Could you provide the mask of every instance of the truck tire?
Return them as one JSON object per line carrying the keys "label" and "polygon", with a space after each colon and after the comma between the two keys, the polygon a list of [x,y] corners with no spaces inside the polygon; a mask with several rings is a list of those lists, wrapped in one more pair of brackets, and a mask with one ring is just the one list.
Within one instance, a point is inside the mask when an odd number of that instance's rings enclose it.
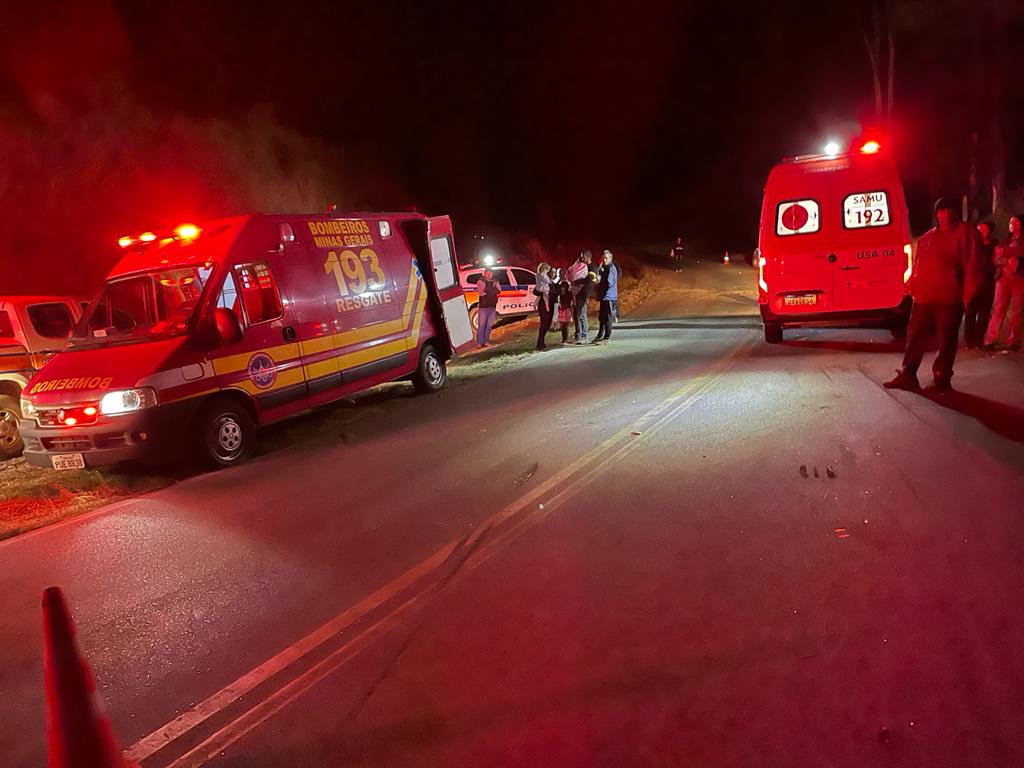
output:
{"label": "truck tire", "polygon": [[445,362],[439,357],[432,343],[426,343],[421,349],[419,365],[412,377],[413,385],[418,392],[429,393],[438,391],[445,385],[447,376]]}
{"label": "truck tire", "polygon": [[469,319],[474,336],[476,335],[479,329],[479,309],[476,304],[469,309]]}
{"label": "truck tire", "polygon": [[764,331],[765,341],[770,344],[777,344],[783,341],[783,329],[781,325],[773,323],[769,324],[767,322],[764,326]]}
{"label": "truck tire", "polygon": [[7,460],[21,455],[23,448],[23,441],[18,430],[18,422],[21,418],[20,405],[17,399],[8,395],[2,395],[0,399],[0,460]]}
{"label": "truck tire", "polygon": [[256,426],[250,414],[244,406],[228,398],[221,397],[210,401],[201,409],[198,419],[198,442],[199,455],[206,466],[213,468],[221,468],[234,466],[243,462],[251,455],[256,435]]}

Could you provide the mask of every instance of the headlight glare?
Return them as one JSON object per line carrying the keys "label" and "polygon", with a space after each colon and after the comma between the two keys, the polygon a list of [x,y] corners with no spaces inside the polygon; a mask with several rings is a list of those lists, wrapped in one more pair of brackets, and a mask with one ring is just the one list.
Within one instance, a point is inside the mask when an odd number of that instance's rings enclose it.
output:
{"label": "headlight glare", "polygon": [[117,390],[106,393],[100,401],[100,412],[105,415],[113,415],[137,411],[157,405],[157,398],[155,390],[148,388],[136,388],[138,389]]}

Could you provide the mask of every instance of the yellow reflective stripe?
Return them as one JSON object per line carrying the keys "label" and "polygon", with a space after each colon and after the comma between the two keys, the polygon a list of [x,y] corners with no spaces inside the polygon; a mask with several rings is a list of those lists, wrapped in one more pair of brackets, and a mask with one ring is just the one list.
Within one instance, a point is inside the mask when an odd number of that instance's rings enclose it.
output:
{"label": "yellow reflective stripe", "polygon": [[212,359],[215,374],[220,375],[235,372],[246,369],[252,356],[260,352],[266,353],[278,364],[280,359],[287,360],[299,356],[299,345],[295,343],[289,343],[270,348],[256,349],[241,353]]}
{"label": "yellow reflective stripe", "polygon": [[375,362],[384,358],[407,351],[406,339],[402,338],[394,341],[361,350],[344,355],[338,359],[343,369],[357,366],[366,363]]}
{"label": "yellow reflective stripe", "polygon": [[338,360],[335,356],[329,359],[315,363],[305,365],[304,368],[307,379],[311,380],[334,373],[339,372]]}
{"label": "yellow reflective stripe", "polygon": [[301,355],[305,356],[317,354],[331,350],[334,346],[332,336],[327,336],[319,337],[312,339],[301,341],[299,345]]}
{"label": "yellow reflective stripe", "polygon": [[338,348],[373,339],[403,331],[407,324],[401,320],[385,321],[339,333],[334,335],[334,346]]}
{"label": "yellow reflective stripe", "polygon": [[424,310],[426,301],[426,292],[424,291],[420,296],[418,303],[411,334],[407,340],[409,342],[409,348],[414,348],[418,345],[421,325],[424,314]]}
{"label": "yellow reflective stripe", "polygon": [[415,263],[410,268],[410,275],[406,299],[402,314],[402,329],[407,328],[412,307],[422,281],[417,277]]}

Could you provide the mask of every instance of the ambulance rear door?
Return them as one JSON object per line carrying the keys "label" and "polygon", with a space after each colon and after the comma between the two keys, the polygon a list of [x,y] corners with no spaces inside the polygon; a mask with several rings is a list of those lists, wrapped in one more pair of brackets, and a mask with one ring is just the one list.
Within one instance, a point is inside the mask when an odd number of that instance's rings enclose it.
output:
{"label": "ambulance rear door", "polygon": [[459,280],[452,223],[449,216],[429,217],[427,231],[435,290],[441,305],[443,321],[448,334],[453,354],[466,351],[474,344],[474,338],[466,302]]}
{"label": "ambulance rear door", "polygon": [[771,261],[768,302],[771,311],[780,316],[833,312],[833,257],[831,253],[831,233],[833,216],[829,215],[829,174],[826,169],[815,168],[813,173],[802,163],[788,163],[776,167],[767,187],[763,222],[768,248],[761,251]]}
{"label": "ambulance rear door", "polygon": [[875,155],[853,155],[849,167],[836,171],[832,180],[832,200],[829,205],[835,210],[836,223],[832,231],[832,252],[835,257],[835,311],[852,311],[891,308],[900,304],[906,294],[903,276],[906,263],[904,245],[910,242],[905,232],[907,218],[901,185],[894,163],[887,157]]}

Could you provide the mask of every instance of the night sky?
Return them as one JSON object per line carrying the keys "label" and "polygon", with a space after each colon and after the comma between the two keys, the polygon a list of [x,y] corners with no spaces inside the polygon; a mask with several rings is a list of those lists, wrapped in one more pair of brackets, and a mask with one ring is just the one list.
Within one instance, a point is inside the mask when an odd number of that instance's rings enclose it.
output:
{"label": "night sky", "polygon": [[[750,249],[755,242],[760,191],[771,164],[782,156],[816,152],[828,137],[852,138],[873,131],[871,77],[856,3],[780,1],[765,3],[556,0],[547,3],[405,2],[287,2],[49,0],[5,5],[0,110],[30,137],[38,124],[55,137],[116,92],[147,120],[246,120],[256,113],[322,146],[323,164],[337,172],[343,204],[368,208],[407,208],[452,213],[463,231],[499,228],[529,232],[547,242],[588,240],[638,244],[666,240],[679,231],[704,249]],[[1022,47],[1015,42],[996,59],[987,41],[997,34],[1024,41],[1019,5],[1008,0],[896,2],[910,21],[897,35],[896,125],[885,141],[896,149],[918,226],[925,225],[933,195],[967,190],[969,134],[992,122],[977,93],[998,101],[1009,148],[1009,182],[1021,183],[1021,97]],[[140,192],[150,210],[172,203]],[[998,17],[1008,19],[1003,33],[991,26]],[[995,79],[1002,90],[977,85]]]}

